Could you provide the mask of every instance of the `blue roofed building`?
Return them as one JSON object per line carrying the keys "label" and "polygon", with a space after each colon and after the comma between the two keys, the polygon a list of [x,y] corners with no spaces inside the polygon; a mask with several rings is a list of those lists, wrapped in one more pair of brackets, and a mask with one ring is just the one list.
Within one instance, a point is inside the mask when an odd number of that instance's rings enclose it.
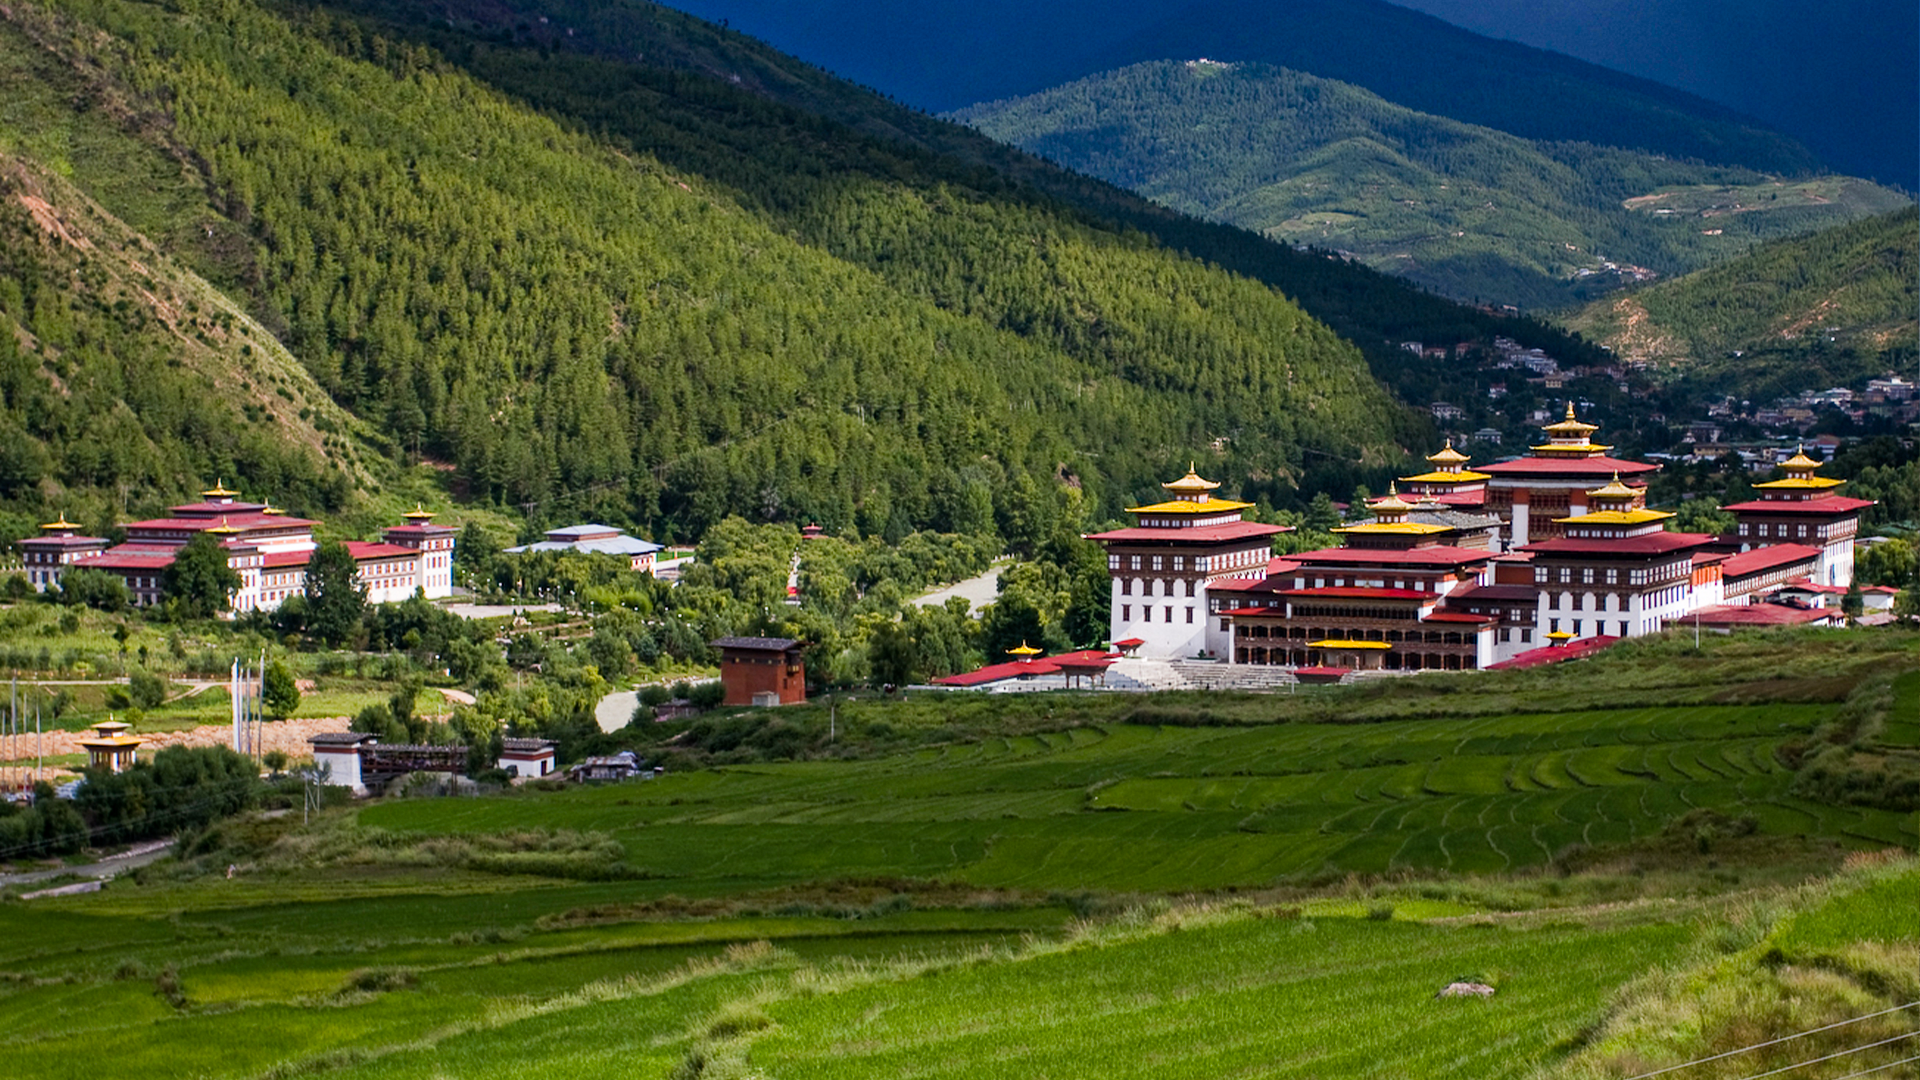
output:
{"label": "blue roofed building", "polygon": [[627,558],[633,571],[653,572],[656,554],[664,549],[663,545],[633,537],[611,526],[599,524],[582,524],[548,530],[543,541],[505,549],[510,554],[533,552],[568,552],[611,555]]}

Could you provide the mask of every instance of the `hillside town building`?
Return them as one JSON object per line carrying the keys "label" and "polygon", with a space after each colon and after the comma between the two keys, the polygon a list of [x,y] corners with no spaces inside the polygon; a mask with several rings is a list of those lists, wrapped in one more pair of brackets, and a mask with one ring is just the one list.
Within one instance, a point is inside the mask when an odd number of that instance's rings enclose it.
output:
{"label": "hillside town building", "polygon": [[652,572],[657,554],[664,549],[663,545],[636,538],[610,526],[599,524],[583,524],[547,530],[544,540],[505,549],[505,553],[516,554],[539,552],[563,552],[612,555],[628,559],[629,569],[638,572]]}
{"label": "hillside town building", "polygon": [[[126,523],[126,542],[112,546],[105,538],[80,535],[79,526],[62,519],[42,527],[42,535],[20,541],[29,581],[39,591],[58,584],[67,569],[85,567],[121,577],[135,606],[152,606],[163,601],[166,571],[180,550],[198,534],[211,534],[228,553],[228,563],[242,581],[229,603],[234,614],[277,609],[289,596],[304,595],[306,568],[318,544],[313,533],[319,522],[290,515],[268,504],[240,501],[238,494],[218,483],[197,502],[170,507],[169,516]],[[432,524],[433,513],[418,509],[405,515],[406,523],[386,529],[380,543],[348,542],[360,583],[373,603],[399,601],[420,593],[431,599],[451,595],[454,529]]]}

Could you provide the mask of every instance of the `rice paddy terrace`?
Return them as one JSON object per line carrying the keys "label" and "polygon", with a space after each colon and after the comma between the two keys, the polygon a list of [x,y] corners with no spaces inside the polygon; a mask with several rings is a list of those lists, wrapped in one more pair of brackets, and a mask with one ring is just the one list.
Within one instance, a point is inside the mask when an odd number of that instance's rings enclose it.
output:
{"label": "rice paddy terrace", "polygon": [[[1841,745],[1854,761],[1920,751],[1920,680],[1911,639],[1832,637],[1824,655],[1777,662],[1719,643],[1693,668],[1660,650],[1544,673],[1438,684],[1467,688],[1429,701],[1408,690],[1230,701],[1201,723],[1172,702],[926,700],[885,715],[973,735],[851,760],[739,762],[623,785],[461,799],[389,800],[333,813],[306,827],[288,818],[234,823],[191,843],[188,859],[88,896],[0,904],[0,1049],[7,1076],[406,1077],[1403,1077],[1617,1078],[1920,999],[1920,877],[1914,816],[1804,783],[1821,747]],[[1886,1038],[1895,1040],[1798,1073],[1830,1079],[1913,1055],[1920,1019],[1913,1009],[1675,1075],[1729,1079]],[[1459,979],[1494,987],[1492,998],[1435,998]]]}

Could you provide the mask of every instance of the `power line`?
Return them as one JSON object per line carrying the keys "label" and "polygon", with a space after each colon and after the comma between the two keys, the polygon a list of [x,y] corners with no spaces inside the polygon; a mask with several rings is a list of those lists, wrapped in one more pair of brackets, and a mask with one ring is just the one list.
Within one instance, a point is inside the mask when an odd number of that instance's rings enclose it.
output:
{"label": "power line", "polygon": [[1894,1042],[1920,1035],[1920,1031],[1905,1033],[1860,1046],[1835,1052],[1819,1057],[1810,1059],[1757,1074],[1753,1074],[1743,1080],[1757,1080],[1787,1072],[1809,1065],[1835,1059]]}
{"label": "power line", "polygon": [[1878,1017],[1920,1006],[1920,1001],[1916,1001],[1766,1041],[1636,1075],[1628,1080],[1642,1080],[1759,1049]]}
{"label": "power line", "polygon": [[1878,1072],[1904,1064],[1920,1061],[1920,1054],[1885,1064],[1847,1074],[1835,1080],[1848,1080]]}

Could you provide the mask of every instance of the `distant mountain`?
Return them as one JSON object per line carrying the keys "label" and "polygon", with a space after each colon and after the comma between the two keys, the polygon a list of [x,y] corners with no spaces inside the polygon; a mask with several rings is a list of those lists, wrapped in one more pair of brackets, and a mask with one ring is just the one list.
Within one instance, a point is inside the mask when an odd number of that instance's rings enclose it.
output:
{"label": "distant mountain", "polygon": [[940,111],[1042,91],[1089,75],[1144,61],[1205,58],[1270,64],[1359,85],[1396,104],[1532,139],[1587,142],[1790,175],[1818,170],[1818,160],[1806,147],[1749,117],[1700,97],[1555,53],[1488,38],[1380,0],[1205,0],[1187,5],[1158,0],[1063,0],[1041,5],[1013,0],[932,0],[908,5],[882,0],[829,0],[803,4],[780,0],[671,0],[673,6],[757,35],[786,51],[919,107]]}
{"label": "distant mountain", "polygon": [[1538,142],[1404,108],[1352,85],[1265,65],[1162,61],[1131,66],[1022,98],[986,103],[950,114],[986,133],[1179,210],[1255,230],[1276,240],[1348,251],[1377,269],[1405,276],[1445,295],[1548,308],[1616,288],[1642,267],[1669,277],[1737,253],[1756,240],[1799,232],[1908,204],[1900,193],[1844,177],[1809,177],[1789,183],[1745,168],[1703,165],[1591,144]]}
{"label": "distant mountain", "polygon": [[[14,535],[70,505],[100,516],[160,504],[221,476],[305,510],[340,503],[398,459],[433,458],[466,496],[546,522],[586,514],[686,538],[730,514],[897,534],[916,527],[995,529],[1012,539],[1045,530],[1063,487],[1077,486],[1097,517],[1113,514],[1199,452],[1282,501],[1313,471],[1389,464],[1422,430],[1371,377],[1358,351],[1277,291],[972,165],[773,101],[718,73],[570,51],[534,34],[539,16],[489,7],[501,23],[381,22],[417,8],[197,8],[105,0],[49,0],[0,6],[0,146],[18,159],[0,201],[0,515]],[[656,47],[690,63],[736,37],[675,13]]]}
{"label": "distant mountain", "polygon": [[1920,5],[1872,0],[1833,0],[1813,8],[1797,0],[1418,0],[1400,2],[1476,32],[1552,50],[1675,87],[1736,108],[1805,143],[1838,170],[1920,191]]}
{"label": "distant mountain", "polygon": [[1763,245],[1741,258],[1619,297],[1596,301],[1568,319],[1568,325],[1613,349],[1623,359],[1661,364],[1675,374],[1758,399],[1799,390],[1849,384],[1890,369],[1912,375],[1916,349],[1916,311],[1920,309],[1920,213],[1913,208]]}

